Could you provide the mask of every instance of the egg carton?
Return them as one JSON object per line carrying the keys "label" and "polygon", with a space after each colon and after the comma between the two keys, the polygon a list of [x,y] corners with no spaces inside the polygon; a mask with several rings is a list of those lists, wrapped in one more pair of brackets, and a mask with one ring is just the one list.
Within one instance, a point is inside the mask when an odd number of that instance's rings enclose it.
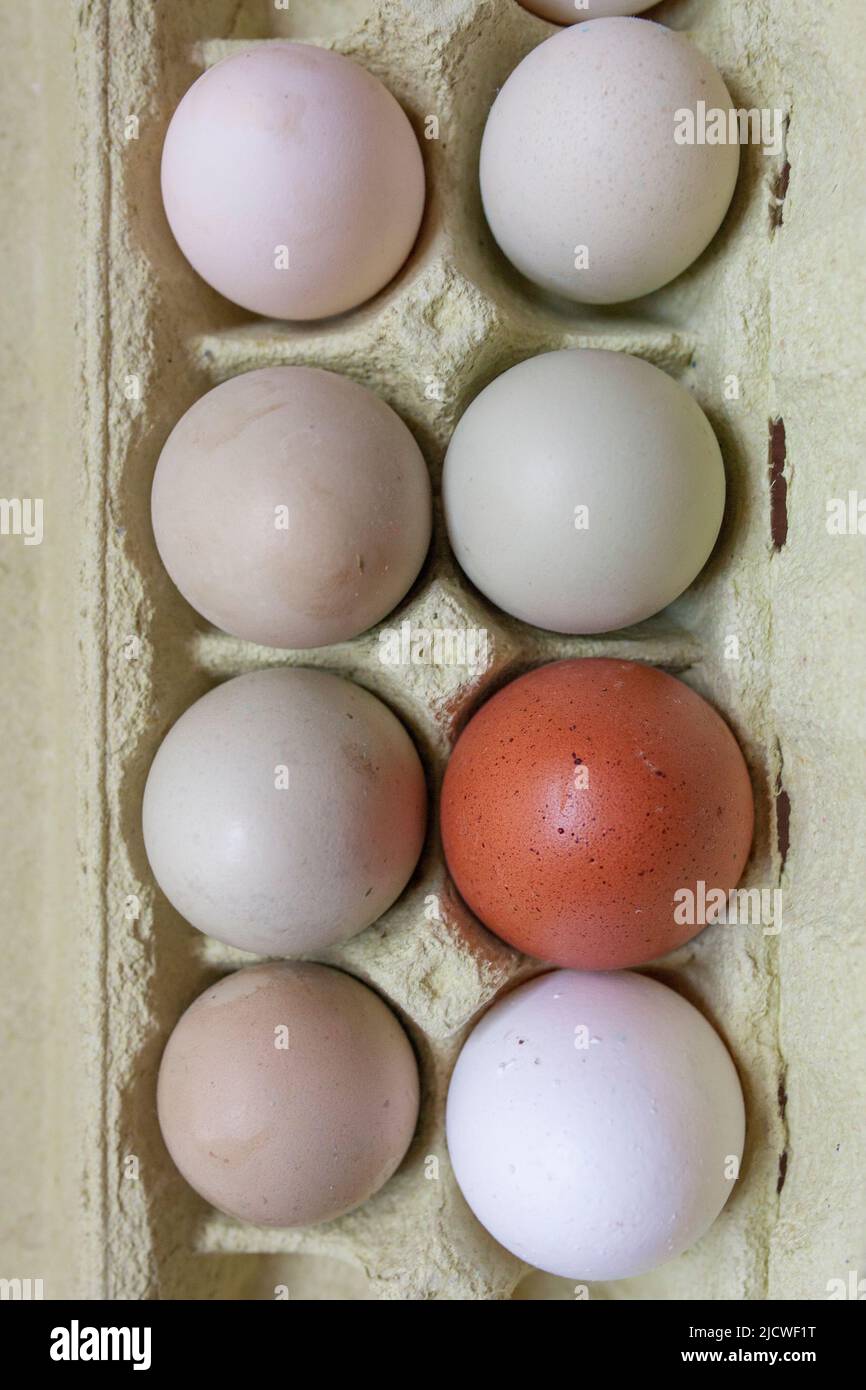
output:
{"label": "egg carton", "polygon": [[[775,157],[745,146],[733,206],[712,245],[682,278],[646,299],[610,310],[558,305],[519,279],[495,247],[480,209],[476,162],[486,114],[506,75],[554,28],[509,0],[235,0],[92,0],[76,12],[84,227],[81,420],[87,450],[80,657],[88,722],[79,772],[82,878],[83,1156],[72,1160],[84,1213],[77,1293],[113,1298],[252,1297],[439,1299],[575,1298],[581,1289],[530,1270],[496,1244],[469,1213],[449,1169],[442,1118],[450,1067],[473,1021],[502,988],[540,969],[483,929],[460,904],[445,873],[434,809],[453,738],[485,697],[524,670],[557,657],[611,655],[664,666],[708,698],[731,723],[752,770],[758,825],[745,885],[784,892],[785,921],[777,935],[756,926],[713,927],[650,969],[711,1019],[736,1059],[747,1100],[748,1134],[741,1178],[719,1220],[695,1248],[647,1276],[588,1288],[591,1299],[826,1297],[827,1281],[857,1266],[853,1129],[858,1087],[846,1065],[846,1026],[856,1007],[851,953],[862,940],[853,891],[844,884],[855,829],[845,810],[864,743],[863,697],[840,723],[848,764],[828,781],[820,766],[830,754],[840,652],[823,638],[843,634],[855,610],[857,540],[826,534],[823,499],[857,486],[838,421],[845,385],[864,369],[862,310],[841,295],[830,301],[825,257],[841,277],[856,264],[853,217],[846,220],[834,188],[846,175],[840,123],[856,120],[840,75],[848,9],[801,0],[670,0],[645,15],[686,31],[721,70],[737,105],[783,112],[788,149]],[[189,1189],[172,1167],[155,1122],[155,1077],[165,1040],[186,1005],[213,979],[253,959],[194,932],[156,890],[144,852],[139,818],[145,777],[159,743],[178,716],[214,683],[248,670],[296,663],[337,671],[382,697],[411,730],[427,770],[432,823],[419,869],[396,905],[364,933],[319,957],[371,984],[402,1018],[419,1056],[423,1099],[417,1135],[397,1175],[358,1211],[308,1230],[257,1229],[216,1213]],[[688,592],[658,617],[616,634],[574,639],[540,632],[494,610],[457,570],[447,547],[438,493],[444,451],[458,419],[479,390],[513,363],[549,349],[592,346],[639,354],[684,383],[710,417],[725,456],[729,501],[713,558]],[[308,364],[343,373],[380,394],[410,426],[430,466],[436,501],[433,549],[410,595],[378,628],[348,643],[304,653],[264,649],[210,629],[181,599],[161,567],[150,528],[149,492],[157,456],[173,424],[206,390],[238,373],[275,364]],[[297,326],[253,318],[210,291],[184,261],[165,223],[159,192],[160,147],[171,112],[202,69],[244,46],[294,37],[340,50],[377,75],[407,110],[425,154],[429,196],[419,241],[398,278],[369,304],[334,321]],[[383,661],[382,630],[461,633],[487,633],[479,664]],[[837,349],[833,318],[849,331]]]}

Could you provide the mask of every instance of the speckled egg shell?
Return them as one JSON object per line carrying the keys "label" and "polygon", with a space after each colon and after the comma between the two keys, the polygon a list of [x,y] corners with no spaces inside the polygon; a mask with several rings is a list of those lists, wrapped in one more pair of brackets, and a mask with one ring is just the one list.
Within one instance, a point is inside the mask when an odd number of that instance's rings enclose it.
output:
{"label": "speckled egg shell", "polygon": [[560,30],[531,51],[504,84],[488,116],[480,155],[480,181],[485,214],[496,241],[515,267],[543,289],[579,303],[622,303],[656,290],[683,272],[704,250],[720,226],[732,198],[739,166],[739,144],[677,143],[678,112],[696,112],[698,102],[727,113],[733,108],[729,92],[716,68],[685,36],[641,18],[601,18]]}
{"label": "speckled egg shell", "polygon": [[399,1165],[412,1138],[418,1114],[419,1090],[417,1067],[411,1045],[393,1013],[373,991],[342,972],[316,964],[269,963],[240,970],[207,989],[182,1015],[165,1048],[158,1080],[158,1116],[166,1146],[183,1176],[208,1202],[234,1217],[265,1226],[302,1226],[334,1218],[363,1202],[383,1185]]}
{"label": "speckled egg shell", "polygon": [[753,798],[746,764],[730,729],[710,705],[683,683],[652,667],[625,661],[583,658],[546,665],[511,683],[484,705],[457,742],[444,778],[441,806],[442,837],[449,870],[463,898],[482,922],[519,950],[556,964],[593,971],[644,964],[696,936],[702,925],[676,922],[674,892],[685,887],[697,892],[697,882],[728,891],[737,885],[749,854],[753,830]]}

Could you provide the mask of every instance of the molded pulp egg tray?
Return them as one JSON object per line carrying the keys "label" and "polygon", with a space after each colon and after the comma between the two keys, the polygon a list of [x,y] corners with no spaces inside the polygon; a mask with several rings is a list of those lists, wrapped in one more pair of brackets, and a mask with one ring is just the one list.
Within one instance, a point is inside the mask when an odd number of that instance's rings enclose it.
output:
{"label": "molded pulp egg tray", "polygon": [[[472,1022],[502,988],[540,969],[485,931],[458,902],[445,874],[434,809],[452,741],[481,701],[520,672],[560,656],[611,655],[661,665],[707,697],[731,723],[751,767],[758,827],[744,886],[784,890],[782,930],[715,925],[650,971],[698,1004],[734,1055],[746,1093],[748,1132],[741,1177],[714,1228],[687,1254],[642,1278],[589,1288],[591,1298],[821,1298],[856,1265],[856,1077],[852,1075],[853,963],[860,923],[849,814],[864,740],[863,702],[843,708],[862,541],[827,532],[826,501],[855,488],[853,383],[863,372],[863,317],[843,289],[858,267],[856,216],[844,199],[863,79],[844,7],[805,0],[669,0],[646,15],[686,31],[719,68],[737,105],[783,111],[788,149],[777,158],[747,145],[732,208],[708,251],[675,283],[639,302],[606,310],[551,304],[512,271],[494,245],[481,211],[476,164],[485,117],[504,78],[554,28],[506,0],[294,0],[284,9],[262,0],[94,0],[77,11],[78,93],[84,131],[78,176],[86,227],[80,335],[86,468],[80,646],[88,724],[80,773],[84,1014],[82,1148],[72,1157],[83,1215],[78,1294],[119,1298],[268,1298],[283,1284],[292,1298],[494,1299],[575,1297],[571,1284],[526,1269],[479,1228],[452,1179],[442,1128],[451,1065]],[[323,958],[368,982],[396,1009],[414,1042],[422,1074],[422,1110],[416,1137],[398,1173],[371,1201],[337,1221],[305,1230],[263,1230],[216,1214],[183,1183],[167,1156],[155,1118],[155,1081],[161,1050],[182,1010],[210,981],[252,959],[195,933],[156,890],[143,849],[139,812],[146,773],[162,737],[182,712],[213,684],[244,671],[283,664],[319,666],[348,676],[381,697],[409,727],[427,769],[432,824],[419,868],[397,904],[371,928]],[[383,663],[378,629],[337,647],[297,653],[263,649],[212,630],[183,602],[160,565],[150,527],[149,491],[159,451],[176,420],[207,389],[243,371],[278,364],[310,364],[343,373],[380,394],[410,426],[428,461],[437,498],[434,547],[414,588],[383,628],[487,630],[486,661]],[[509,366],[540,351],[590,345],[639,354],[685,384],[711,419],[724,454],[729,496],[721,537],[706,569],[680,601],[637,628],[593,638],[560,638],[497,613],[457,571],[444,534],[438,491],[443,455],[458,418],[481,388]],[[164,222],[158,166],[166,122],[202,68],[249,44],[289,37],[337,48],[371,70],[401,101],[425,155],[429,197],[419,242],[401,273],[373,302],[335,321],[297,326],[251,318],[208,289],[185,262]]]}

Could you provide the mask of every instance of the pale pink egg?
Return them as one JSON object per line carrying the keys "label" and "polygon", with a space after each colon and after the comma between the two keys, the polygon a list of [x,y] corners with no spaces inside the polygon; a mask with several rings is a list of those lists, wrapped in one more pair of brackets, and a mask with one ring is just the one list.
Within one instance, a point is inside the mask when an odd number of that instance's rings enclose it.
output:
{"label": "pale pink egg", "polygon": [[225,297],[254,312],[277,318],[308,320],[339,314],[368,300],[395,276],[412,250],[422,217],[425,194],[423,159],[412,127],[395,98],[371,73],[341,54],[299,43],[264,44],[227,59],[205,72],[184,95],[168,128],[162,156],[162,192],[167,218],[181,250],[197,272]]}

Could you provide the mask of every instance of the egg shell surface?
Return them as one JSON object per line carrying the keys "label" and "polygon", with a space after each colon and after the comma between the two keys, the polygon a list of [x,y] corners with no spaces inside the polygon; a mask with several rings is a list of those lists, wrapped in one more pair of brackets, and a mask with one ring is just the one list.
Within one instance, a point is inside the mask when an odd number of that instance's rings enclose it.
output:
{"label": "egg shell surface", "polygon": [[417,575],[428,549],[432,524],[430,482],[424,459],[408,428],[383,400],[353,381],[330,371],[285,365],[246,373],[215,387],[191,407],[174,428],[160,455],[151,492],[153,528],[160,556],[174,582],[193,607],[215,625],[238,637],[281,648],[310,648],[348,640],[380,621],[399,603]]}
{"label": "egg shell surface", "polygon": [[552,22],[565,25],[603,17],[636,15],[656,4],[659,0],[518,0],[524,8],[537,15]]}
{"label": "egg shell surface", "polygon": [[523,984],[493,1005],[470,1034],[458,1058],[447,1100],[447,1144],[456,1179],[472,1211],[490,1234],[520,1259],[546,1272],[576,1280],[614,1280],[643,1274],[688,1249],[709,1229],[730,1196],[743,1151],[746,1121],[741,1087],[731,1057],[715,1030],[693,1006],[668,987],[635,973],[596,974],[557,971]]}
{"label": "egg shell surface", "polygon": [[[740,881],[753,838],[754,808],[748,769],[733,734],[718,713],[689,687],[662,671],[634,662],[592,658],[560,661],[539,668],[505,686],[477,712],[459,738],[446,770],[441,797],[441,835],[449,871],[462,897],[481,922],[518,950],[554,964],[585,970],[608,970],[644,964],[682,945],[702,930],[700,885],[729,892]],[[690,914],[676,893],[690,890],[696,910]]]}
{"label": "egg shell surface", "polygon": [[395,1015],[373,991],[343,972],[310,963],[272,963],[241,969],[208,988],[182,1015],[165,1048],[158,1079],[158,1117],[167,1148],[183,1176],[208,1202],[235,1218],[267,1226],[303,1226],[335,1218],[365,1201],[387,1181],[403,1158],[416,1126],[419,1101],[418,1071],[412,1048]]}
{"label": "egg shell surface", "polygon": [[584,303],[620,303],[650,293],[677,277],[701,254],[715,235],[731,202],[739,167],[739,143],[678,143],[678,133],[690,134],[681,111],[697,114],[699,102],[726,115],[733,108],[729,92],[713,64],[682,35],[650,21],[634,18],[601,18],[573,26],[551,36],[526,56],[503,85],[488,116],[480,156],[481,193],[489,226],[504,255],[532,282],[557,296]]}
{"label": "egg shell surface", "polygon": [[694,581],[714,548],[724,513],[726,485],[722,455],[709,420],[687,390],[654,365],[623,352],[567,349],[540,354],[513,366],[484,388],[463,414],[448,446],[441,489],[448,536],[459,564],[484,595],[507,612],[538,627],[572,635],[610,631],[639,622],[668,605]]}
{"label": "egg shell surface", "polygon": [[426,790],[423,770],[412,740],[398,719],[380,700],[354,683],[325,672],[298,668],[256,671],[232,679],[205,694],[180,717],[161,743],[148,775],[143,802],[144,846],[159,886],[183,917],[199,930],[240,949],[264,955],[290,956],[319,950],[350,937],[376,920],[399,896],[413,872],[423,844],[426,818]]}
{"label": "egg shell surface", "polygon": [[419,145],[404,111],[379,80],[352,60],[330,50],[301,43],[268,43],[227,58],[206,71],[184,95],[170,123],[164,143],[161,174],[163,202],[171,231],[188,261],[209,285],[240,306],[274,318],[309,320],[340,314],[370,299],[398,273],[415,243],[425,203],[425,173]]}

